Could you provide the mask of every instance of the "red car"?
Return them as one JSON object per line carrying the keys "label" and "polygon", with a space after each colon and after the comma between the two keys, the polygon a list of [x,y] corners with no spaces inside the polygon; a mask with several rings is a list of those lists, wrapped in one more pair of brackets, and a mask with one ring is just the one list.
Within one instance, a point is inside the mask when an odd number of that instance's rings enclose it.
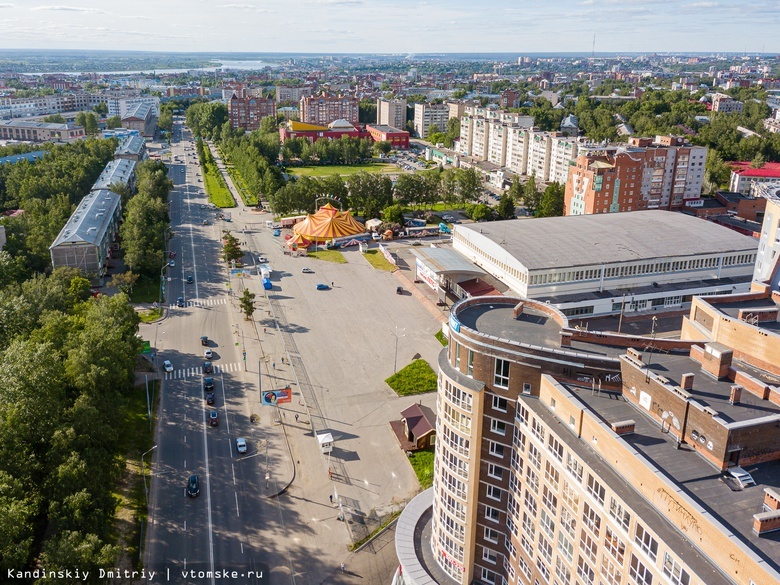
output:
{"label": "red car", "polygon": [[169,257],[172,259],[176,257],[176,253],[175,251],[171,251],[169,254]]}
{"label": "red car", "polygon": [[218,416],[218,412],[216,411],[211,411],[209,414],[209,422],[210,426],[218,426],[219,422]]}

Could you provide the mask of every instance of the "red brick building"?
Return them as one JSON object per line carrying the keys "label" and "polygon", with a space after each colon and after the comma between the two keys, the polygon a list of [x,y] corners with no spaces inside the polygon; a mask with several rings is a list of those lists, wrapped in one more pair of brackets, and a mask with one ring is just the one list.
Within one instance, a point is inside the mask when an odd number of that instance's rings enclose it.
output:
{"label": "red brick building", "polygon": [[239,97],[235,92],[228,102],[228,111],[231,127],[235,129],[242,128],[248,131],[256,130],[260,127],[260,123],[263,118],[271,116],[276,117],[276,105],[273,98],[269,97]]}
{"label": "red brick building", "polygon": [[344,136],[363,139],[372,138],[371,134],[361,127],[353,125],[343,120],[337,120],[327,126],[311,124],[291,120],[285,126],[279,127],[280,139],[282,143],[291,138],[305,138],[311,142],[315,142],[320,139],[329,139],[334,140]]}
{"label": "red brick building", "polygon": [[389,142],[394,149],[409,149],[409,133],[400,129],[385,125],[366,125],[367,131],[375,142],[380,142],[382,141]]}

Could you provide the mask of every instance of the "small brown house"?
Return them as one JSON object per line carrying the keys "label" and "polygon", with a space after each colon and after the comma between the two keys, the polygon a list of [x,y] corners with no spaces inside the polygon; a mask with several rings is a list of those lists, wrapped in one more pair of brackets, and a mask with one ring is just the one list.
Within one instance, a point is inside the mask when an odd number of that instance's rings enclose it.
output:
{"label": "small brown house", "polygon": [[401,447],[404,451],[414,451],[426,449],[434,445],[435,439],[436,416],[430,408],[421,404],[413,404],[401,412],[402,419],[398,421],[391,421],[390,424],[398,440]]}

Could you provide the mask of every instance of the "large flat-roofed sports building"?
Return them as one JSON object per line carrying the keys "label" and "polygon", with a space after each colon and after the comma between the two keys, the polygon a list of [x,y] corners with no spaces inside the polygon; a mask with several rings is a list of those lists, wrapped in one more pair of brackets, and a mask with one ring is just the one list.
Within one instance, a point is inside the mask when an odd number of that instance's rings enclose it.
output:
{"label": "large flat-roofed sports building", "polygon": [[755,240],[721,226],[683,214],[658,210],[646,211],[460,225],[455,226],[453,232],[453,248],[503,282],[522,297],[547,302],[567,315],[602,315],[626,312],[652,311],[656,308],[684,308],[690,304],[692,295],[749,291],[758,246]]}
{"label": "large flat-roofed sports building", "polygon": [[111,247],[117,235],[121,218],[121,196],[108,190],[97,190],[91,192],[83,198],[51,246],[50,253],[53,267],[65,266],[77,268],[88,274],[104,275],[111,252]]}

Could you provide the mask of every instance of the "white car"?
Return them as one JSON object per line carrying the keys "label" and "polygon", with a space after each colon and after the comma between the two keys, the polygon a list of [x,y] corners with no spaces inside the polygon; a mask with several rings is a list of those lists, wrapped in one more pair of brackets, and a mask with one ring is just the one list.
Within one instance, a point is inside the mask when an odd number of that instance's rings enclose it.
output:
{"label": "white car", "polygon": [[315,273],[314,272],[314,270],[306,267],[302,269],[302,273],[311,274]]}
{"label": "white car", "polygon": [[245,439],[243,438],[237,438],[236,441],[236,447],[238,454],[242,454],[247,452],[247,444]]}
{"label": "white car", "polygon": [[206,349],[205,352],[205,357],[206,359],[211,360],[213,356],[213,353],[211,349]]}
{"label": "white car", "polygon": [[174,368],[172,364],[169,360],[165,360],[163,363],[164,370],[167,372],[172,372]]}
{"label": "white car", "polygon": [[745,488],[752,485],[756,485],[756,481],[752,478],[751,474],[744,469],[740,467],[734,467],[727,469],[726,474],[733,478],[740,487],[744,489]]}
{"label": "white car", "polygon": [[267,263],[268,261],[268,259],[264,256],[260,256],[257,258],[257,262],[260,263]]}

